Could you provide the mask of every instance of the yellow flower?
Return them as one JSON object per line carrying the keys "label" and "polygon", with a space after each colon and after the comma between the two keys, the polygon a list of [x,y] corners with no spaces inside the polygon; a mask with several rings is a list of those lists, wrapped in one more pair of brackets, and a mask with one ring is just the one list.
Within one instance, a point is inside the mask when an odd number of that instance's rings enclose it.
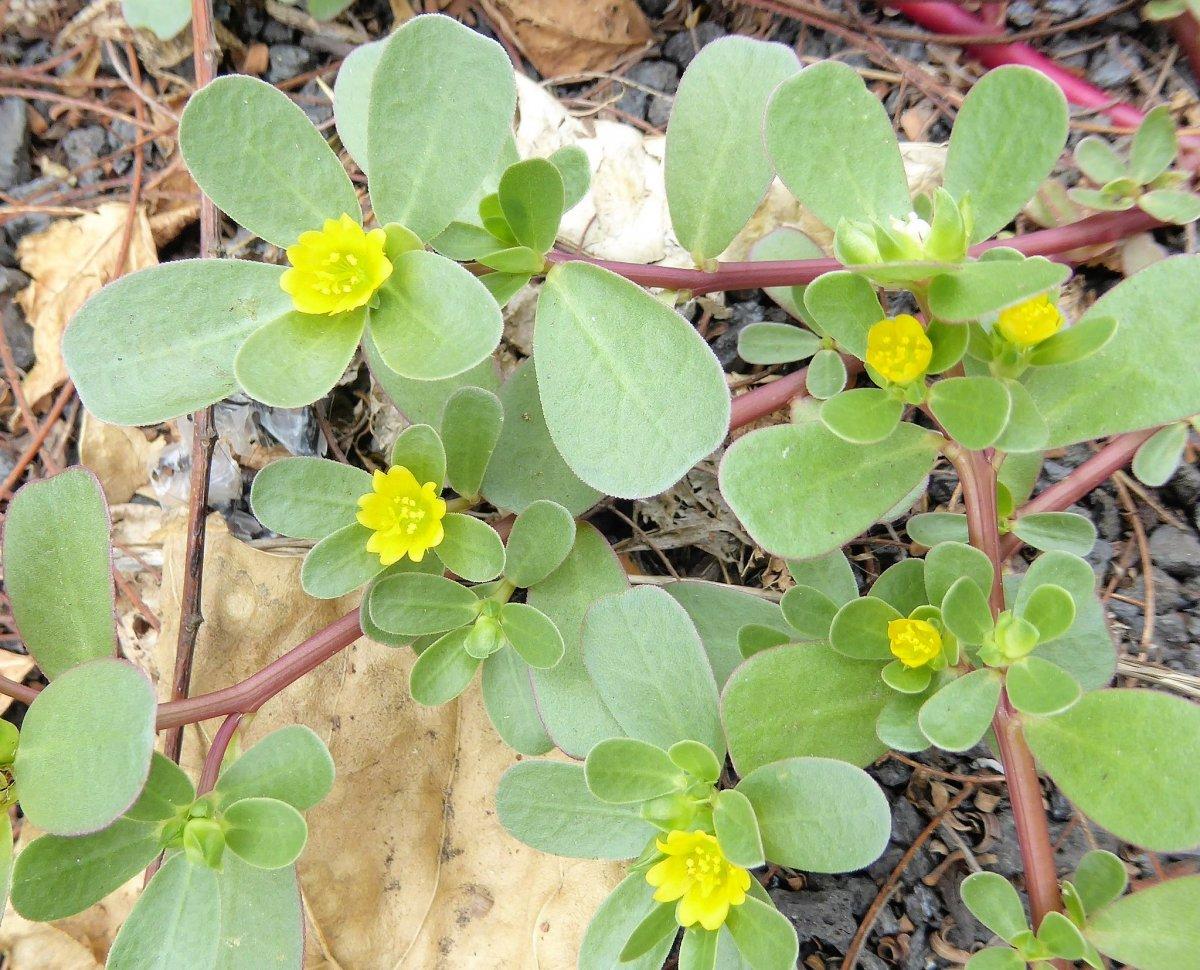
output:
{"label": "yellow flower", "polygon": [[1046,293],[1000,311],[996,327],[1001,335],[1011,343],[1024,347],[1033,346],[1056,334],[1064,325],[1063,315]]}
{"label": "yellow flower", "polygon": [[394,466],[385,473],[376,469],[373,476],[373,491],[358,498],[357,522],[374,532],[366,544],[367,551],[378,555],[382,566],[391,566],[406,555],[414,562],[421,562],[427,550],[438,545],[444,538],[442,520],[446,512],[446,503],[439,495],[440,487],[432,481],[421,485],[409,470],[402,466]]}
{"label": "yellow flower", "polygon": [[866,362],[887,380],[900,385],[910,384],[924,375],[932,356],[932,345],[919,321],[910,315],[903,314],[893,318],[884,319],[872,326],[868,332]]}
{"label": "yellow flower", "polygon": [[924,620],[900,618],[890,621],[888,625],[888,634],[891,652],[905,667],[914,668],[924,666],[941,655],[942,639],[938,630],[930,623]]}
{"label": "yellow flower", "polygon": [[292,267],[284,272],[280,280],[281,288],[292,297],[296,310],[308,314],[338,314],[366,305],[376,291],[392,272],[392,265],[385,255],[385,233],[382,228],[367,232],[346,213],[338,219],[327,219],[322,229],[302,232],[297,243],[286,250]]}
{"label": "yellow flower", "polygon": [[725,922],[730,906],[740,905],[745,901],[751,878],[748,871],[732,864],[726,859],[715,837],[707,832],[687,832],[676,830],[670,832],[665,843],[661,840],[656,841],[657,848],[667,856],[646,873],[646,881],[656,889],[653,898],[660,903],[679,900],[675,917],[681,926],[687,927],[699,922],[704,929],[715,932]]}

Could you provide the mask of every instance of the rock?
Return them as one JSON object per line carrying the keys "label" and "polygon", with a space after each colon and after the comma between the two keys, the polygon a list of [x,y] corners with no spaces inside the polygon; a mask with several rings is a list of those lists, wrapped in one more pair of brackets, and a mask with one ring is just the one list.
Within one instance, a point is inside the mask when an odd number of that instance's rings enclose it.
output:
{"label": "rock", "polygon": [[685,69],[699,50],[712,41],[726,35],[725,29],[710,21],[705,21],[697,26],[693,31],[684,30],[671,37],[663,47],[663,53],[666,58],[676,63],[681,70]]}
{"label": "rock", "polygon": [[1115,35],[1101,48],[1092,55],[1089,67],[1090,81],[1102,87],[1115,87],[1126,83],[1142,65],[1140,57],[1130,48],[1119,43]]}
{"label": "rock", "polygon": [[[28,212],[4,222],[4,230],[11,244],[15,247],[23,237],[31,233],[42,231],[50,225],[51,217],[44,212]],[[10,195],[17,199],[25,199],[39,194],[44,191],[61,187],[61,183],[51,177],[43,176],[12,188]]]}
{"label": "rock", "polygon": [[[98,125],[88,125],[71,130],[60,141],[66,160],[65,164],[73,172],[96,161],[104,153],[107,134],[106,129]],[[81,184],[90,184],[101,180],[104,174],[101,166],[93,166],[78,174],[78,179]]]}
{"label": "rock", "polygon": [[1188,510],[1194,509],[1200,501],[1200,468],[1190,464],[1181,464],[1163,488],[1166,497],[1178,507]]}
{"label": "rock", "polygon": [[784,890],[773,890],[770,894],[780,912],[792,922],[801,941],[816,940],[833,946],[843,952],[851,941],[857,928],[857,922],[853,912],[853,894],[843,888],[823,891],[791,892]]}
{"label": "rock", "polygon": [[0,100],[0,190],[8,190],[14,185],[28,180],[31,176],[26,103],[22,98],[9,97]]}
{"label": "rock", "polygon": [[1124,521],[1114,496],[1105,490],[1097,490],[1091,497],[1093,510],[1089,517],[1093,519],[1100,536],[1109,541],[1117,541],[1122,537],[1124,528]]}
{"label": "rock", "polygon": [[[1171,613],[1180,608],[1185,601],[1179,583],[1156,565],[1152,571],[1152,582],[1155,595],[1155,611],[1160,614]],[[1130,598],[1145,601],[1145,586],[1144,577],[1138,575],[1127,591],[1122,589]]]}
{"label": "rock", "polygon": [[299,75],[312,68],[315,62],[315,55],[305,48],[290,44],[277,43],[269,46],[269,66],[265,80],[271,83],[278,83]]}
{"label": "rock", "polygon": [[1114,549],[1112,543],[1102,538],[1097,540],[1092,549],[1084,558],[1092,567],[1098,579],[1103,579],[1114,556]]}
{"label": "rock", "polygon": [[893,807],[892,832],[892,841],[905,847],[911,846],[927,823],[913,805],[907,798],[900,798]]}
{"label": "rock", "polygon": [[300,106],[313,125],[319,126],[333,117],[333,106],[324,91],[314,78],[302,88],[300,93],[308,98],[313,98],[316,103],[300,102]]}
{"label": "rock", "polygon": [[1007,7],[1007,19],[1011,25],[1021,28],[1026,28],[1033,24],[1037,11],[1036,6],[1029,0],[1013,0]]}
{"label": "rock", "polygon": [[1149,544],[1151,557],[1155,565],[1176,578],[1186,580],[1200,575],[1200,542],[1193,533],[1181,530],[1173,526],[1164,524],[1155,529],[1151,535]]}
{"label": "rock", "polygon": [[0,313],[4,334],[10,347],[15,365],[19,370],[28,371],[33,365],[35,360],[32,329],[25,320],[22,313],[10,296],[0,296]]}
{"label": "rock", "polygon": [[662,17],[670,6],[673,0],[639,0],[639,4],[643,11],[650,17]]}

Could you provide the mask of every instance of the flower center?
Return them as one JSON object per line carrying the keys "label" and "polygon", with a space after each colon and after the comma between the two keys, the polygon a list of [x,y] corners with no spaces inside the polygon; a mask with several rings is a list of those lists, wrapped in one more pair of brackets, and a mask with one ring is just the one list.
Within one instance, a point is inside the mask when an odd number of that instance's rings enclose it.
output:
{"label": "flower center", "polygon": [[397,521],[397,526],[403,529],[405,533],[410,535],[414,533],[426,516],[426,510],[419,505],[416,499],[408,496],[393,498],[393,511]]}
{"label": "flower center", "polygon": [[698,846],[685,859],[686,872],[703,895],[709,895],[717,889],[722,880],[724,861],[720,853],[704,846]]}
{"label": "flower center", "polygon": [[326,296],[339,296],[351,293],[362,284],[365,278],[359,259],[355,254],[331,251],[325,258],[323,267],[315,271],[314,289]]}
{"label": "flower center", "polygon": [[1056,334],[1062,328],[1064,321],[1062,313],[1045,293],[1001,311],[997,321],[997,328],[1004,337],[1011,342],[1023,346],[1033,346]]}
{"label": "flower center", "polygon": [[941,653],[942,642],[940,632],[930,622],[914,619],[899,619],[888,622],[888,634],[891,652],[905,667],[914,668],[923,666],[937,657]]}
{"label": "flower center", "polygon": [[900,315],[892,319],[883,319],[868,330],[866,362],[887,380],[897,384],[909,384],[922,376],[931,359],[932,345],[920,322],[910,315]]}

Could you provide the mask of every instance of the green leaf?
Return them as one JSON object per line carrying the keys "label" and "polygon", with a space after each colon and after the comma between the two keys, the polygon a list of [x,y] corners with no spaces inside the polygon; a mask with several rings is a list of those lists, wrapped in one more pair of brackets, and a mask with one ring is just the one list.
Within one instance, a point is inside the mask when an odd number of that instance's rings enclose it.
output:
{"label": "green leaf", "polygon": [[309,457],[289,457],[270,463],[255,475],[250,494],[251,507],[256,518],[268,529],[292,537],[319,540],[355,522],[358,498],[372,491],[371,476],[360,469],[335,461]]}
{"label": "green leaf", "polygon": [[377,292],[377,305],[370,310],[368,327],[379,357],[389,368],[402,376],[420,380],[436,380],[451,377],[475,366],[489,356],[498,344],[503,325],[500,309],[486,287],[464,267],[435,253],[414,249],[393,260],[393,272]]}
{"label": "green leaf", "polygon": [[1137,186],[1131,179],[1118,179],[1099,190],[1077,187],[1070,189],[1067,194],[1069,201],[1084,208],[1102,211],[1125,211],[1133,208],[1137,201],[1131,193],[1135,193]]}
{"label": "green leaf", "polygon": [[1086,950],[1086,945],[1078,928],[1064,915],[1058,912],[1050,912],[1044,916],[1038,930],[1037,939],[1053,953],[1066,959],[1076,961],[1082,959]]}
{"label": "green leaf", "polygon": [[216,873],[209,868],[192,865],[182,853],[168,859],[150,882],[115,938],[106,963],[107,970],[141,970],[154,967],[170,967],[174,970],[207,970],[216,966],[221,924],[221,900]]}
{"label": "green leaf", "polygon": [[1027,962],[1014,949],[1007,947],[988,947],[979,951],[972,956],[966,965],[966,970],[1026,970]]}
{"label": "green leaf", "polygon": [[[742,905],[731,907],[725,925],[733,937],[740,955],[748,965],[758,970],[793,970],[798,960],[799,947],[796,932],[790,921],[771,905],[749,895]],[[822,62],[832,64],[837,62]]]}
{"label": "green leaf", "polygon": [[387,42],[374,74],[368,111],[368,160],[371,172],[371,197],[379,223],[399,222],[428,241],[456,218],[489,174],[510,135],[516,99],[512,64],[502,48],[495,42],[449,18],[437,15],[416,17],[401,27]]}
{"label": "green leaf", "polygon": [[736,769],[743,775],[761,766],[785,758],[804,756],[836,758],[860,765],[870,764],[887,750],[875,736],[874,724],[891,693],[879,678],[879,662],[851,661],[819,643],[782,646],[756,654],[732,673],[722,696],[722,711],[731,755]]}
{"label": "green leaf", "polygon": [[279,869],[291,865],[300,855],[307,840],[308,830],[303,816],[291,804],[272,798],[245,798],[232,803],[224,810],[223,817],[226,824],[225,839],[228,849],[250,865],[263,869]]}
{"label": "green leaf", "polygon": [[1153,217],[1163,222],[1179,225],[1186,225],[1200,218],[1200,197],[1190,191],[1179,189],[1158,189],[1146,193],[1137,200],[1138,206]]}
{"label": "green leaf", "polygon": [[76,313],[63,338],[63,356],[84,404],[98,419],[117,424],[154,424],[204,407],[233,393],[238,387],[234,374],[234,355],[251,332],[291,310],[291,298],[278,286],[283,267],[232,260],[182,260],[144,269],[105,286]]}
{"label": "green leaf", "polygon": [[521,754],[530,756],[543,754],[552,749],[553,744],[541,721],[533,691],[530,668],[515,650],[502,649],[489,657],[483,662],[482,683],[483,700],[490,720],[504,742]]}
{"label": "green leaf", "polygon": [[942,613],[945,624],[958,640],[974,646],[982,645],[993,631],[994,624],[987,597],[975,581],[964,575],[954,583],[947,592],[942,602]]}
{"label": "green leaf", "polygon": [[966,263],[957,273],[937,276],[930,285],[929,300],[931,311],[940,319],[950,322],[967,322],[1017,304],[1062,284],[1070,274],[1070,268],[1041,257],[1031,257],[1020,260],[989,260]]}
{"label": "green leaf", "polygon": [[743,436],[728,448],[720,467],[720,491],[755,541],[771,552],[791,560],[820,556],[842,545],[877,521],[927,475],[937,455],[937,437],[910,424],[901,424],[889,438],[875,445],[857,446],[844,441],[817,423],[770,427]]}
{"label": "green leaf", "polygon": [[1115,671],[1116,656],[1103,609],[1095,593],[1096,576],[1086,561],[1066,553],[1052,552],[1038,557],[1021,580],[1015,594],[1007,597],[1018,615],[1023,615],[1026,605],[1037,589],[1046,584],[1057,585],[1067,590],[1075,605],[1075,620],[1067,632],[1053,641],[1039,643],[1037,653],[1040,658],[1052,661],[1065,669],[1088,691],[1107,684]]}
{"label": "green leaf", "polygon": [[422,652],[411,670],[410,689],[414,699],[426,706],[438,706],[454,699],[467,688],[480,664],[480,660],[470,655],[465,648],[465,642],[471,630],[469,626],[446,633]]}
{"label": "green leaf", "polygon": [[533,586],[547,577],[559,566],[569,553],[574,542],[577,526],[570,512],[557,503],[547,500],[539,500],[530,504],[516,517],[510,532],[506,549],[505,577],[516,586],[526,588]]}
{"label": "green leaf", "polygon": [[948,370],[960,361],[965,354],[969,340],[969,328],[956,324],[948,324],[934,319],[928,326],[926,332],[932,346],[931,360],[927,368],[927,373],[938,374]]}
{"label": "green leaf", "polygon": [[988,239],[1010,223],[1050,175],[1067,141],[1068,105],[1060,88],[1042,73],[1026,66],[1003,66],[988,72],[971,87],[954,121],[945,167],[944,186],[959,203],[968,197],[975,224],[969,241],[973,243]]}
{"label": "green leaf", "polygon": [[336,384],[354,357],[365,326],[366,312],[361,308],[333,316],[289,312],[269,322],[250,335],[236,355],[234,362],[235,375],[242,389],[252,398],[272,407],[289,408],[303,407],[325,396]]}
{"label": "green leaf", "polygon": [[[929,667],[925,666],[913,668],[909,668],[898,660],[893,660],[884,667],[881,672],[882,681],[894,690],[906,695],[919,695],[928,696],[927,692],[931,684],[933,673]],[[918,731],[920,729],[918,717]]]}
{"label": "green leaf", "polygon": [[493,528],[481,520],[462,513],[447,513],[443,519],[444,539],[437,547],[438,556],[452,572],[471,582],[484,582],[496,578],[504,569],[505,555],[502,540]]}
{"label": "green leaf", "polygon": [[744,360],[751,364],[768,365],[803,360],[813,356],[820,348],[820,339],[810,332],[791,324],[770,322],[754,322],[743,328],[738,335],[738,354]]}
{"label": "green leaf", "polygon": [[[729,423],[730,398],[719,362],[692,326],[642,288],[598,266],[575,262],[556,266],[548,276],[539,296],[534,343],[537,378],[547,426],[558,450],[577,475],[592,486],[619,497],[645,497],[663,491],[721,444]],[[684,398],[690,403],[686,416],[675,405]]]}
{"label": "green leaf", "polygon": [[646,742],[632,738],[613,738],[601,742],[591,749],[585,763],[585,778],[589,789],[598,799],[611,804],[639,803],[683,789],[687,783],[686,777],[664,750]]}
{"label": "green leaf", "polygon": [[383,365],[369,333],[364,335],[363,346],[364,356],[374,377],[384,392],[410,422],[440,425],[448,398],[462,387],[477,386],[496,393],[500,386],[495,360],[487,358],[474,367],[452,377],[437,381],[420,381],[402,377]]}
{"label": "green leaf", "polygon": [[607,804],[598,799],[587,789],[584,765],[544,761],[525,761],[510,768],[501,778],[496,798],[498,819],[507,831],[520,841],[540,851],[576,858],[627,860],[639,854],[656,831],[650,824],[642,820],[634,807]]}
{"label": "green leaf", "polygon": [[947,593],[959,578],[970,577],[985,595],[991,590],[995,570],[986,554],[964,542],[948,541],[936,544],[925,556],[925,585],[928,591],[928,602],[939,607]]}
{"label": "green leaf", "polygon": [[1159,430],[1139,446],[1133,460],[1132,469],[1136,477],[1143,483],[1152,487],[1158,487],[1164,484],[1175,472],[1180,462],[1189,434],[1188,425],[1183,423],[1173,423]]}
{"label": "green leaf", "polygon": [[382,578],[373,588],[368,607],[373,621],[386,631],[417,636],[448,631],[472,622],[479,613],[480,603],[470,590],[444,577],[418,573],[403,573]]}
{"label": "green leaf", "polygon": [[910,517],[905,524],[905,529],[914,542],[931,548],[943,542],[952,541],[966,544],[968,540],[968,530],[965,514],[942,512],[931,513],[919,513]]}
{"label": "green leaf", "polygon": [[925,561],[911,556],[885,569],[870,588],[870,596],[883,601],[904,616],[908,616],[919,607],[926,606],[930,601],[925,582]]}
{"label": "green leaf", "polygon": [[825,273],[804,289],[804,303],[815,325],[824,333],[834,338],[840,346],[861,359],[865,358],[867,331],[886,316],[873,286],[861,275],[845,271]]}
{"label": "green leaf", "polygon": [[839,393],[845,388],[848,376],[844,361],[839,353],[830,349],[821,349],[813,358],[809,365],[806,380],[806,390],[811,397],[818,400],[828,399]]}
{"label": "green leaf", "polygon": [[741,628],[738,632],[738,648],[742,657],[747,658],[761,651],[792,642],[797,638],[791,633],[781,632],[769,626],[763,626],[755,624],[749,624]]}
{"label": "green leaf", "polygon": [[652,899],[653,889],[647,884],[643,873],[635,872],[623,879],[598,908],[589,923],[579,953],[578,970],[611,970],[618,966],[635,970],[661,970],[673,942],[672,936],[664,937],[657,946],[632,962],[620,964],[619,955],[633,931],[658,904]]}
{"label": "green leaf", "polygon": [[789,47],[744,37],[728,37],[704,46],[687,67],[676,92],[666,136],[665,159],[666,189],[672,224],[680,243],[698,262],[718,256],[748,222],[765,195],[775,172],[762,141],[762,120],[773,89],[800,69],[797,57]]}
{"label": "green leaf", "polygon": [[824,640],[829,638],[831,625],[839,609],[838,605],[821,591],[807,586],[795,586],[784,594],[780,604],[787,622],[792,627],[800,634],[802,639],[815,640]]}
{"label": "green leaf", "polygon": [[1085,318],[1073,326],[1061,331],[1035,346],[1029,358],[1029,363],[1034,366],[1051,366],[1069,364],[1087,358],[1098,351],[1111,340],[1117,330],[1117,322],[1113,317],[1096,316]]}
{"label": "green leaf", "polygon": [[717,782],[721,774],[722,764],[714,752],[705,745],[697,741],[685,740],[673,744],[667,752],[673,763],[698,780],[713,784]]}
{"label": "green leaf", "polygon": [[334,779],[334,764],[324,743],[312,730],[302,725],[290,725],[269,733],[243,754],[222,773],[215,787],[220,799],[220,806],[225,807],[238,800],[250,798],[269,798],[282,801],[301,811],[306,811],[320,802],[331,790]]}
{"label": "green leaf", "polygon": [[890,117],[878,99],[868,91],[861,77],[848,65],[830,60],[809,66],[777,87],[766,113],[766,145],[782,181],[798,200],[829,228],[836,228],[842,219],[881,219],[906,216],[912,208],[905,173]]}
{"label": "green leaf", "polygon": [[1042,769],[1083,813],[1124,840],[1161,852],[1187,851],[1200,844],[1200,708],[1188,701],[1149,690],[1104,690],[1086,694],[1072,708],[1052,717],[1024,717],[1025,735]]}
{"label": "green leaf", "polygon": [[1076,327],[1094,317],[1111,316],[1119,323],[1114,337],[1097,352],[1079,363],[1026,373],[1025,383],[1051,427],[1049,448],[1170,423],[1200,412],[1200,378],[1191,363],[1172,349],[1200,343],[1200,305],[1194,297],[1200,286],[1200,257],[1180,256],[1154,263],[1127,279],[1096,302]]}
{"label": "green leaf", "polygon": [[901,618],[901,613],[882,599],[872,596],[867,596],[849,602],[839,609],[834,617],[829,633],[829,644],[842,655],[861,660],[888,660],[892,657],[887,627],[890,621]]}
{"label": "green leaf", "polygon": [[718,709],[718,690],[701,641],[687,613],[669,594],[653,586],[643,586],[601,598],[588,611],[583,625],[582,648],[588,671],[605,704],[626,733],[666,749],[680,740],[701,741],[720,755],[726,747]]}
{"label": "green leaf", "polygon": [[188,806],[196,797],[195,789],[187,774],[177,765],[159,753],[154,751],[145,785],[135,804],[124,813],[124,817],[135,821],[152,822],[162,821],[173,817],[179,810]]}
{"label": "green leaf", "polygon": [[548,160],[533,158],[509,166],[501,177],[498,188],[498,200],[507,223],[518,243],[538,254],[544,254],[553,248],[561,217],[565,209],[565,193],[563,180],[556,166]]}
{"label": "green leaf", "polygon": [[685,931],[680,947],[679,956],[679,970],[715,970],[722,955],[719,951],[722,936],[720,931],[710,932],[697,925],[693,925]]}
{"label": "green leaf", "polygon": [[1142,970],[1180,970],[1193,962],[1200,943],[1200,925],[1195,918],[1200,902],[1200,875],[1166,880],[1118,900],[1102,909],[1089,919],[1083,935],[1099,950],[1113,959]]}
{"label": "green leaf", "polygon": [[367,551],[366,545],[373,533],[368,529],[355,522],[332,533],[317,543],[305,557],[301,572],[301,584],[306,594],[321,599],[333,599],[346,594],[375,578],[383,570],[378,555]]}
{"label": "green leaf", "polygon": [[119,818],[112,825],[88,835],[77,837],[45,835],[34,840],[17,856],[13,874],[12,902],[15,909],[27,919],[46,922],[79,913],[117,889],[149,865],[160,852],[156,825]]}
{"label": "green leaf", "polygon": [[441,436],[444,443],[447,473],[451,485],[461,496],[475,496],[479,494],[487,467],[501,433],[504,414],[499,398],[489,391],[476,387],[465,387],[454,393],[447,401],[441,424]]}
{"label": "green leaf", "polygon": [[1075,605],[1070,593],[1062,587],[1047,583],[1037,587],[1025,601],[1018,615],[1032,624],[1038,629],[1040,641],[1051,641],[1065,634],[1073,625],[1075,618]]}
{"label": "green leaf", "polygon": [[738,649],[739,631],[750,624],[771,627],[790,637],[789,627],[777,605],[763,598],[727,585],[693,580],[668,583],[663,588],[686,609],[700,636],[719,687],[723,686],[732,672],[744,659]]}
{"label": "green leaf", "polygon": [[1129,173],[1125,165],[1108,142],[1101,137],[1093,135],[1081,140],[1075,148],[1074,155],[1076,164],[1087,178],[1098,185],[1103,185],[1111,181],[1127,177]]}
{"label": "green leaf", "polygon": [[564,186],[564,211],[569,211],[587,194],[591,177],[590,162],[585,151],[577,145],[565,145],[552,153],[548,159],[557,169]]}
{"label": "green leaf", "polygon": [[601,534],[592,526],[582,523],[577,529],[574,546],[562,565],[546,579],[528,591],[527,601],[552,619],[562,635],[566,646],[563,658],[553,669],[532,671],[539,710],[548,733],[565,753],[582,759],[594,744],[607,738],[622,736],[626,734],[607,706],[584,664],[581,627],[591,604],[607,594],[621,592],[629,587],[625,572]]}
{"label": "green leaf", "polygon": [[205,194],[233,220],[272,244],[285,248],[296,243],[302,232],[321,229],[325,221],[346,214],[361,223],[361,211],[354,188],[339,160],[302,110],[274,86],[244,74],[219,77],[193,95],[185,108],[179,125],[179,146],[188,169]]}
{"label": "green leaf", "polygon": [[406,467],[420,484],[432,482],[439,492],[446,477],[447,456],[439,433],[433,427],[423,424],[414,424],[404,429],[394,442],[390,457],[390,465]]}
{"label": "green leaf", "polygon": [[[810,237],[798,230],[787,226],[774,229],[751,245],[747,257],[751,261],[786,261],[824,258],[824,251]],[[805,286],[764,287],[764,292],[775,302],[794,318],[811,326],[810,317],[804,305]]]}
{"label": "green leaf", "polygon": [[716,836],[724,854],[733,864],[746,868],[755,868],[764,864],[764,848],[754,807],[744,792],[736,789],[720,791],[716,794],[713,815]]}
{"label": "green leaf", "polygon": [[76,467],[20,488],[10,504],[5,522],[3,541],[4,583],[16,624],[28,651],[49,679],[81,663],[113,654],[117,650],[109,542],[110,523],[104,497],[97,479],[88,471]]}
{"label": "green leaf", "polygon": [[918,721],[919,710],[927,696],[923,693],[915,694],[897,693],[890,698],[880,713],[875,725],[876,735],[887,747],[904,752],[918,752],[927,749],[930,743],[921,730]]}
{"label": "green leaf", "polygon": [[501,608],[500,621],[504,634],[517,652],[527,664],[536,669],[546,669],[555,666],[561,659],[566,649],[562,636],[552,621],[538,610],[527,604],[509,602]]}
{"label": "green leaf", "polygon": [[356,46],[341,63],[333,88],[334,113],[337,131],[342,144],[362,172],[368,173],[367,147],[369,135],[367,125],[370,89],[377,66],[386,46],[386,39]]}
{"label": "green leaf", "polygon": [[335,17],[346,9],[352,4],[353,0],[308,0],[307,8],[310,15],[317,21],[326,21]]}
{"label": "green leaf", "polygon": [[1029,923],[1017,891],[1007,879],[997,873],[984,871],[971,874],[960,885],[962,900],[975,918],[1000,938],[1010,943],[1020,934],[1029,929]]}
{"label": "green leaf", "polygon": [[[546,264],[544,257],[534,250],[523,246],[517,246],[504,249],[479,257],[477,261],[503,275],[514,276],[528,276],[542,271]],[[489,289],[498,304],[508,302]]]}
{"label": "green leaf", "polygon": [[1048,426],[1032,397],[1022,384],[1012,379],[1005,379],[1004,383],[1011,399],[1011,409],[1007,425],[995,443],[996,449],[1007,453],[1019,453],[1040,451],[1045,445],[1049,435]]}
{"label": "green leaf", "polygon": [[514,273],[491,272],[482,274],[478,278],[489,291],[499,306],[503,307],[507,305],[513,297],[528,284],[533,274],[529,273]]}
{"label": "green leaf", "polygon": [[13,772],[19,787],[22,809],[30,823],[55,835],[80,835],[107,826],[134,803],[147,778],[155,736],[156,699],[148,678],[128,662],[99,658],[69,669],[38,694],[25,715]]}
{"label": "green leaf", "polygon": [[1013,403],[1004,382],[993,377],[976,376],[972,377],[955,377],[938,381],[930,388],[928,402],[934,416],[952,438],[969,450],[981,450],[991,445],[998,439],[1008,423]]}
{"label": "green leaf", "polygon": [[474,261],[482,257],[505,249],[508,244],[494,236],[484,228],[470,223],[454,221],[429,243],[436,252],[451,259],[462,262]]}
{"label": "green leaf", "polygon": [[1023,713],[1035,715],[1052,715],[1065,710],[1077,701],[1082,693],[1080,686],[1065,670],[1053,663],[1036,656],[1027,656],[1009,667],[1006,676],[1006,689],[1013,706]]}
{"label": "green leaf", "polygon": [[221,901],[219,950],[215,970],[259,970],[264,967],[297,967],[303,961],[304,923],[299,886],[294,867],[272,870],[258,869],[241,862],[234,854],[224,857],[222,870],[217,875]]}
{"label": "green leaf", "polygon": [[1096,540],[1096,530],[1094,524],[1084,516],[1068,512],[1048,512],[1023,515],[1013,520],[1011,531],[1021,540],[1039,550],[1065,552],[1073,555],[1084,556],[1091,552]]}
{"label": "green leaf", "polygon": [[1165,105],[1159,105],[1147,113],[1133,136],[1130,153],[1130,174],[1139,184],[1147,184],[1160,176],[1170,167],[1178,151],[1178,143],[1170,108]]}
{"label": "green leaf", "polygon": [[505,414],[502,430],[483,482],[483,493],[490,502],[498,507],[521,512],[536,500],[545,499],[557,502],[573,514],[581,514],[602,498],[602,493],[583,483],[568,466],[557,450],[547,428],[541,405],[533,359],[528,359],[518,366],[499,391]]}
{"label": "green leaf", "polygon": [[858,588],[853,569],[845,554],[840,550],[834,550],[822,556],[807,560],[788,561],[788,571],[796,584],[810,587],[820,590],[839,606],[843,605],[858,596]]}
{"label": "green leaf", "polygon": [[121,4],[122,14],[130,27],[150,29],[161,41],[169,40],[181,32],[190,23],[192,10],[190,0],[122,0]]}
{"label": "green leaf", "polygon": [[676,908],[675,904],[658,904],[637,926],[621,950],[618,958],[622,964],[626,964],[653,951],[664,940],[673,941],[679,929],[675,914]]}
{"label": "green leaf", "polygon": [[1002,682],[996,671],[988,669],[977,669],[959,677],[940,689],[922,706],[919,716],[919,726],[933,744],[947,751],[966,751],[979,742],[987,731],[999,701]]}
{"label": "green leaf", "polygon": [[883,390],[876,388],[860,388],[839,393],[825,401],[820,410],[820,418],[827,428],[846,441],[859,444],[874,444],[887,438],[893,433],[900,421],[904,410],[904,404]]}
{"label": "green leaf", "polygon": [[1128,875],[1123,862],[1113,853],[1097,849],[1086,853],[1079,862],[1072,880],[1086,913],[1091,914],[1122,896],[1128,880]]}

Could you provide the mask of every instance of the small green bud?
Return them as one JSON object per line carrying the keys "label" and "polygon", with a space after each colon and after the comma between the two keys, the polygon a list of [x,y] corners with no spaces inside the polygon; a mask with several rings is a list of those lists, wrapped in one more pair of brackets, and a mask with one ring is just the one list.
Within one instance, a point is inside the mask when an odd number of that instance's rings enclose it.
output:
{"label": "small green bud", "polygon": [[681,793],[673,793],[645,802],[641,808],[641,814],[644,819],[657,827],[666,831],[674,829],[687,829],[696,817],[697,803],[693,799]]}
{"label": "small green bud", "polygon": [[212,869],[221,869],[225,843],[223,828],[220,822],[212,818],[193,818],[185,824],[183,832],[183,849],[189,860],[196,865],[202,865]]}
{"label": "small green bud", "polygon": [[871,228],[862,224],[843,219],[839,224],[835,233],[834,250],[836,258],[845,265],[879,264],[882,259]]}
{"label": "small green bud", "polygon": [[6,720],[0,720],[0,767],[11,765],[15,758],[19,742],[19,733],[17,728],[10,722]]}
{"label": "small green bud", "polygon": [[464,648],[469,655],[478,659],[485,659],[500,649],[505,644],[505,638],[500,622],[494,618],[486,615],[482,615],[476,619],[464,644]]}
{"label": "small green bud", "polygon": [[924,247],[926,258],[946,262],[959,262],[965,258],[969,241],[966,235],[962,216],[958,206],[952,196],[944,189],[939,187],[935,192],[932,220],[929,234]]}
{"label": "small green bud", "polygon": [[1011,611],[1004,611],[997,620],[995,630],[995,645],[1000,655],[1009,662],[1018,660],[1027,655],[1037,646],[1039,635],[1037,628],[1027,621],[1014,615]]}

